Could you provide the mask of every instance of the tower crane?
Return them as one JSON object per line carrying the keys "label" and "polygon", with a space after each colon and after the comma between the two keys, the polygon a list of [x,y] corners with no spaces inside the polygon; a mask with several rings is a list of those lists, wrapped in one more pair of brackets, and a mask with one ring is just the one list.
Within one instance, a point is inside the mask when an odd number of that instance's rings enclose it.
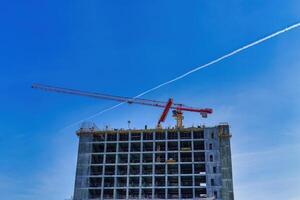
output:
{"label": "tower crane", "polygon": [[49,92],[53,92],[73,95],[82,96],[93,98],[110,100],[132,104],[138,104],[143,105],[163,108],[163,111],[157,123],[157,128],[161,128],[161,123],[164,122],[167,116],[170,109],[173,109],[173,116],[176,120],[176,128],[183,128],[183,113],[184,111],[200,113],[202,117],[206,118],[209,113],[210,115],[213,111],[209,108],[197,108],[186,106],[182,104],[174,103],[172,98],[169,98],[167,102],[137,98],[124,97],[98,93],[94,92],[90,92],[64,88],[51,86],[47,85],[37,84],[32,84],[32,88],[41,90]]}

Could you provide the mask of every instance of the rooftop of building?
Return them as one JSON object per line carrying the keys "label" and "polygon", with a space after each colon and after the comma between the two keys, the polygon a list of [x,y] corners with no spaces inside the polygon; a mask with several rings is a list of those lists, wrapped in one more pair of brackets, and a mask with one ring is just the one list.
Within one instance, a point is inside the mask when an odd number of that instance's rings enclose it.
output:
{"label": "rooftop of building", "polygon": [[81,126],[79,130],[77,130],[76,134],[79,136],[83,134],[103,134],[108,133],[106,134],[126,133],[143,133],[150,132],[148,133],[159,132],[174,132],[178,131],[182,132],[199,131],[206,129],[211,129],[222,126],[228,126],[228,123],[219,123],[219,125],[213,126],[207,126],[203,125],[199,126],[186,127],[180,128],[181,129],[175,127],[161,128],[149,128],[146,125],[144,129],[134,129],[136,128],[130,129],[131,128],[127,129],[121,128],[120,129],[114,128],[110,128],[100,129],[93,123],[89,125],[91,126]]}

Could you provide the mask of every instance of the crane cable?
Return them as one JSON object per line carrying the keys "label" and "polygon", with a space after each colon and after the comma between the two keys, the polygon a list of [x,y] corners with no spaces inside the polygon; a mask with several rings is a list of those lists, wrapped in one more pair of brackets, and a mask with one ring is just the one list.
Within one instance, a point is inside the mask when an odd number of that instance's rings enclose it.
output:
{"label": "crane cable", "polygon": [[[189,75],[219,62],[223,60],[241,52],[247,49],[257,45],[277,36],[296,28],[300,27],[300,22],[299,22],[285,28],[275,32],[258,40],[239,48],[231,52],[200,66],[197,67],[177,77],[165,82],[158,85],[139,94],[133,97],[134,98],[138,98],[156,90],[164,86],[184,78]],[[115,105],[111,107],[107,108],[88,117],[84,119],[78,121],[64,128],[66,128],[71,127],[78,124],[82,122],[93,118],[102,114],[106,112],[114,109],[121,106],[122,105],[126,103],[124,102]]]}

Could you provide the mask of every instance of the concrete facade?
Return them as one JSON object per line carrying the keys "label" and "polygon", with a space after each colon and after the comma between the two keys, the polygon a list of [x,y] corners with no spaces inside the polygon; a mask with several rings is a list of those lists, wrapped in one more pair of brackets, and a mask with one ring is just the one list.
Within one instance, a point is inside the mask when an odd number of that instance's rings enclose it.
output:
{"label": "concrete facade", "polygon": [[225,124],[213,127],[194,127],[181,129],[115,130],[96,131],[92,129],[79,130],[77,133],[79,137],[79,144],[74,196],[74,200],[97,199],[203,199],[214,196],[218,200],[234,200],[233,189],[231,155],[229,126]]}

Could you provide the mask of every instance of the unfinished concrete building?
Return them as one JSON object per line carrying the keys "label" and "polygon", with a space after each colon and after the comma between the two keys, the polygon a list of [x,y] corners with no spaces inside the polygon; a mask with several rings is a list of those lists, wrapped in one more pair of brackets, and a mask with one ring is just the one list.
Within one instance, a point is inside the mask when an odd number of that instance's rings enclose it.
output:
{"label": "unfinished concrete building", "polygon": [[80,129],[77,133],[79,137],[79,147],[75,186],[74,197],[75,200],[95,199],[205,199],[213,196],[217,200],[233,200],[233,190],[230,139],[229,127],[226,123],[213,127],[196,127],[177,129],[154,129],[132,130],[108,130],[98,131],[92,128],[86,129]]}

